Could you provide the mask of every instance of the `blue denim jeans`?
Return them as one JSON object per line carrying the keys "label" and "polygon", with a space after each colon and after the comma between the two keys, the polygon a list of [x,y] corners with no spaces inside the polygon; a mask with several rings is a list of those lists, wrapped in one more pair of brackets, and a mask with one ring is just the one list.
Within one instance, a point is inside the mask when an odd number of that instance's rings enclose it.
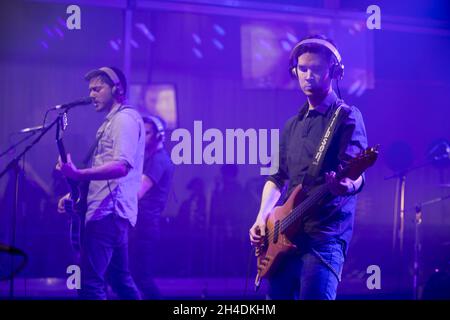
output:
{"label": "blue denim jeans", "polygon": [[277,300],[334,300],[336,297],[337,288],[341,275],[344,262],[344,251],[341,243],[335,240],[331,240],[285,257],[277,268],[275,273],[269,280],[269,298]]}
{"label": "blue denim jeans", "polygon": [[128,221],[114,214],[110,214],[102,219],[88,222],[85,227],[82,252],[81,255],[81,288],[79,292],[79,298],[89,300],[94,299],[103,300],[107,298],[106,291],[106,278],[115,292],[120,299],[140,299],[140,295],[129,271],[128,262],[128,232],[130,225]]}

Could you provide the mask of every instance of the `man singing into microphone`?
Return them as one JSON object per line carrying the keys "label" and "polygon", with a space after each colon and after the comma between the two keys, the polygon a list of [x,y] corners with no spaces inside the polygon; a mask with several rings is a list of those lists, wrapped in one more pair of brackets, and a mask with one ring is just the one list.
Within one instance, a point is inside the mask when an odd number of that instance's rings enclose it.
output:
{"label": "man singing into microphone", "polygon": [[[87,199],[87,208],[84,233],[81,252],[81,281],[80,298],[85,299],[106,299],[106,276],[117,295],[122,299],[141,299],[128,267],[128,228],[136,224],[137,216],[137,195],[140,187],[143,164],[145,144],[145,128],[141,117],[138,112],[124,104],[127,86],[125,77],[119,69],[111,67],[103,67],[86,74],[85,78],[89,83],[90,96],[97,111],[107,113],[105,120],[98,130],[96,137],[96,144],[91,155],[91,168],[79,169],[72,163],[70,155],[66,164],[59,162],[58,166],[63,174],[68,178],[79,181],[90,181]],[[68,195],[59,200],[58,211],[64,211],[64,202]]]}

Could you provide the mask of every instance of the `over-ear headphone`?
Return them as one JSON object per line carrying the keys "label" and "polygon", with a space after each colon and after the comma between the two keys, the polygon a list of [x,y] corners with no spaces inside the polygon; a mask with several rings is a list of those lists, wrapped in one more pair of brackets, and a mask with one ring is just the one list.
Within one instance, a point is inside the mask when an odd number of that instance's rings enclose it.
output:
{"label": "over-ear headphone", "polygon": [[289,70],[290,74],[297,78],[298,78],[297,72],[297,68],[296,53],[301,46],[308,44],[315,44],[320,45],[327,48],[332,53],[336,60],[333,64],[330,69],[330,78],[338,80],[342,80],[344,75],[344,66],[342,63],[341,55],[339,53],[337,49],[333,44],[326,40],[318,38],[313,38],[309,39],[306,39],[299,42],[294,48],[291,52],[289,61],[290,65],[289,66]]}
{"label": "over-ear headphone", "polygon": [[161,120],[157,117],[153,116],[143,116],[144,122],[148,123],[150,122],[154,124],[156,128],[156,138],[158,141],[159,142],[163,142],[165,139],[165,127]]}
{"label": "over-ear headphone", "polygon": [[102,71],[107,74],[108,77],[110,78],[114,85],[112,89],[112,91],[113,95],[118,96],[123,96],[125,93],[124,88],[123,88],[120,80],[117,74],[112,68],[108,67],[102,67],[98,69],[101,71]]}

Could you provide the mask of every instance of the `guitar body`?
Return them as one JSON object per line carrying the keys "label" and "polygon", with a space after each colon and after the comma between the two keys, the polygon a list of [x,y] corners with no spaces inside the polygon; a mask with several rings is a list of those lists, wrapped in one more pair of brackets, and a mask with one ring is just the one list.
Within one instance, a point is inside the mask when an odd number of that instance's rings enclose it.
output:
{"label": "guitar body", "polygon": [[307,194],[303,190],[301,185],[298,185],[293,191],[285,203],[281,206],[275,207],[269,215],[266,224],[266,234],[271,236],[266,237],[264,245],[260,248],[257,249],[257,267],[258,273],[257,280],[263,277],[270,277],[273,272],[284,256],[296,250],[297,248],[290,239],[293,237],[296,231],[300,226],[300,222],[298,221],[290,225],[286,230],[282,230],[282,221],[287,218],[294,208],[305,199],[307,198]]}
{"label": "guitar body", "polygon": [[87,211],[87,195],[89,186],[89,182],[75,183],[69,182],[71,188],[70,197],[69,199],[65,201],[65,211],[69,214],[70,218],[70,242],[72,247],[76,252],[80,252],[83,235],[86,211]]}

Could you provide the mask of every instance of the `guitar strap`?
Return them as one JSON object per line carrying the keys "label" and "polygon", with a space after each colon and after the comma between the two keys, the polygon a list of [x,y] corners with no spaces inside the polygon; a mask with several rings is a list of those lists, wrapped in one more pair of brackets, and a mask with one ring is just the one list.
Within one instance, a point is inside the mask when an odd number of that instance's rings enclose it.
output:
{"label": "guitar strap", "polygon": [[[342,120],[344,113],[342,110],[343,100],[338,99],[336,103],[337,107],[330,120],[324,132],[319,144],[316,149],[314,156],[303,181],[304,184],[308,185],[312,185],[318,176],[323,163],[323,161],[328,150],[335,133]],[[328,267],[337,278],[339,283],[341,281],[341,274],[336,271],[334,267],[329,264],[314,248],[311,248],[312,252]]]}
{"label": "guitar strap", "polygon": [[89,149],[89,150],[83,161],[82,161],[84,168],[86,168],[88,167],[94,153],[97,148],[99,142],[102,137],[105,130],[103,130],[94,143]]}
{"label": "guitar strap", "polygon": [[128,106],[122,106],[118,108],[118,109],[109,120],[105,120],[104,124],[104,128],[99,135],[94,143],[89,149],[88,153],[87,154],[82,162],[85,168],[87,168],[90,164],[92,157],[94,154],[103,135],[107,128],[107,126],[112,120],[116,114],[123,110],[127,108],[131,108]]}
{"label": "guitar strap", "polygon": [[323,163],[323,161],[328,150],[335,133],[342,120],[344,113],[342,110],[343,100],[338,99],[336,103],[337,108],[331,118],[316,149],[314,156],[306,174],[303,180],[303,184],[308,185],[312,185],[317,177],[319,173]]}

